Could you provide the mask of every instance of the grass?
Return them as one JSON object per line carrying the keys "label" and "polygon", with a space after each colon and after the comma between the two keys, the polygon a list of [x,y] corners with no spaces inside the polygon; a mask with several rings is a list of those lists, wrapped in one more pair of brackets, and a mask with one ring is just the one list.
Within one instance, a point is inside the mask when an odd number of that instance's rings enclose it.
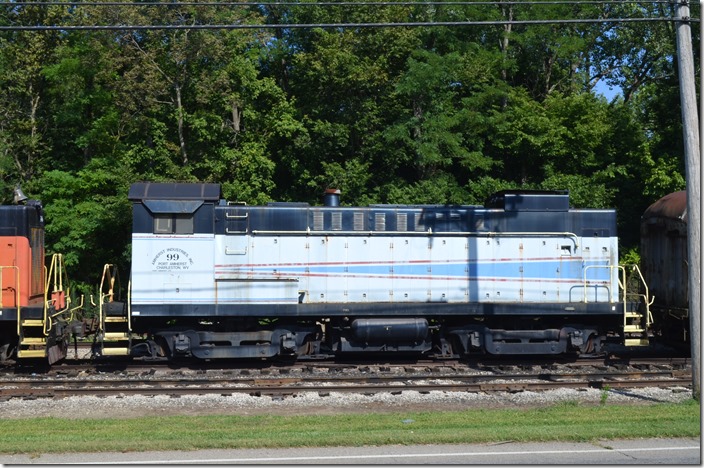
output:
{"label": "grass", "polygon": [[435,412],[290,416],[209,416],[195,417],[177,416],[121,419],[66,419],[60,418],[0,419],[0,453],[110,452],[250,448],[277,448],[286,447],[477,443],[508,441],[586,441],[598,439],[688,437],[700,437],[700,403],[692,400],[679,404],[583,406],[577,402],[564,403],[546,408],[469,410],[453,412]]}

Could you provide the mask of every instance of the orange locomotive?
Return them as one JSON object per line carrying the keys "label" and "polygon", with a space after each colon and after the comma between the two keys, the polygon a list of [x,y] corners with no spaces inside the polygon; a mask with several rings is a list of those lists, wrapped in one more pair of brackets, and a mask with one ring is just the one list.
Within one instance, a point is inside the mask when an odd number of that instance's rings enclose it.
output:
{"label": "orange locomotive", "polygon": [[43,208],[40,201],[27,199],[18,187],[15,191],[15,204],[0,206],[0,283],[2,287],[0,298],[0,361],[4,361],[11,357],[47,359],[50,364],[65,357],[70,335],[69,331],[70,315],[68,292],[68,283],[65,277],[61,254],[52,255],[49,269],[45,267],[44,226]]}

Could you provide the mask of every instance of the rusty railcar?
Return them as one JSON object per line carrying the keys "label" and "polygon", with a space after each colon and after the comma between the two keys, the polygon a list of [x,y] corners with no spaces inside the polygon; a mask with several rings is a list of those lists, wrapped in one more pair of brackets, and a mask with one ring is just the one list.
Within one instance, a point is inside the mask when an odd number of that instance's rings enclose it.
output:
{"label": "rusty railcar", "polygon": [[688,299],[689,295],[686,191],[678,191],[666,195],[648,207],[641,218],[641,258],[643,274],[654,298],[654,302],[651,308],[654,318],[656,334],[666,343],[689,343],[689,308]]}

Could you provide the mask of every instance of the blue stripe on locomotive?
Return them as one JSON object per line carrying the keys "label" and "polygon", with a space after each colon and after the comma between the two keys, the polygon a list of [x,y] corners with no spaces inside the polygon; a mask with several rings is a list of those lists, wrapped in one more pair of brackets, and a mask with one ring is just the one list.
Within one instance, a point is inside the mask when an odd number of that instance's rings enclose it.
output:
{"label": "blue stripe on locomotive", "polygon": [[[573,261],[522,261],[500,262],[496,261],[478,262],[457,261],[442,263],[426,263],[410,265],[393,263],[360,265],[349,264],[329,265],[308,265],[287,266],[282,264],[263,266],[246,266],[217,268],[217,272],[236,272],[271,273],[274,268],[277,275],[298,276],[314,275],[387,276],[403,276],[432,279],[436,277],[448,277],[456,279],[476,279],[496,277],[515,279],[554,279],[556,270],[560,270],[560,277],[579,280],[584,279],[584,266],[608,266],[608,258],[601,261],[593,261],[585,262],[581,260]],[[587,269],[586,280],[607,280],[609,276],[603,269]],[[431,273],[427,272],[430,267]]]}

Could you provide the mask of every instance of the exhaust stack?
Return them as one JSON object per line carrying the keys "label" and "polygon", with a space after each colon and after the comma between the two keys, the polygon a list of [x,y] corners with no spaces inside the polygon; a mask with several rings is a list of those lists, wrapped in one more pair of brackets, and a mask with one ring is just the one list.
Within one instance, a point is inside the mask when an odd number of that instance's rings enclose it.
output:
{"label": "exhaust stack", "polygon": [[335,207],[339,206],[340,200],[340,195],[341,191],[338,189],[334,189],[326,189],[324,193],[324,206],[329,207]]}

